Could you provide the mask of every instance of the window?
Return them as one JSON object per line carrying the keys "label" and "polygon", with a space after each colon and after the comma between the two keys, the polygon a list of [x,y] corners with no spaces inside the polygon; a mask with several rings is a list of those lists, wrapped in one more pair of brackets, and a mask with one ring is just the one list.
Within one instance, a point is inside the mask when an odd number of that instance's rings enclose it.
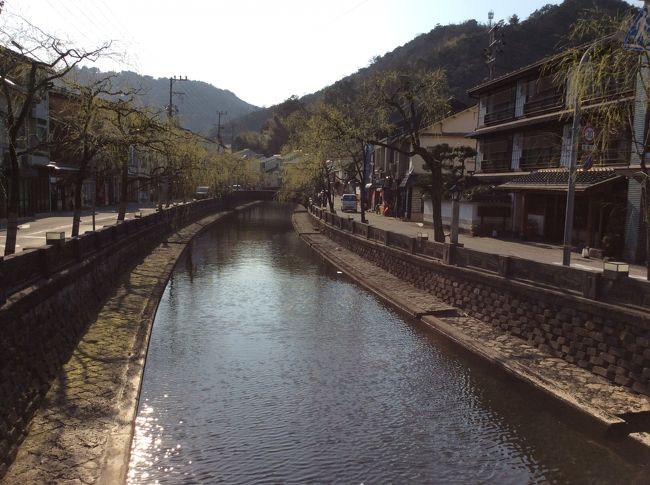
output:
{"label": "window", "polygon": [[559,166],[560,162],[562,142],[562,136],[559,132],[550,130],[549,131],[535,130],[524,134],[522,150],[522,155],[520,161],[520,167],[524,170],[532,170],[544,168],[554,168]]}
{"label": "window", "polygon": [[493,172],[502,172],[511,170],[512,147],[512,137],[504,137],[502,138],[495,138],[481,141],[480,148],[483,154],[481,165],[481,171],[485,173]]}
{"label": "window", "polygon": [[47,120],[43,119],[36,119],[36,136],[37,140],[41,143],[46,142],[48,137],[48,133]]}
{"label": "window", "polygon": [[489,124],[510,119],[514,117],[515,93],[515,88],[513,87],[490,95],[488,95],[485,100],[486,111],[484,123]]}
{"label": "window", "polygon": [[561,90],[558,88],[552,75],[548,75],[529,81],[526,85],[526,102],[524,108],[524,113],[527,114],[537,113],[558,108],[562,103],[562,97]]}

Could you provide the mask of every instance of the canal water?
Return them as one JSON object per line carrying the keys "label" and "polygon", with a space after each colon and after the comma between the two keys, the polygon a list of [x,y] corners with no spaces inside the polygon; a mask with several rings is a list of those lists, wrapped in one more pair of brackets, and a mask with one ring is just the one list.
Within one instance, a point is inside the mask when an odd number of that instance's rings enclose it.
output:
{"label": "canal water", "polygon": [[289,206],[269,203],[232,218],[195,240],[187,257],[178,266],[162,298],[152,332],[132,450],[128,483],[343,483],[347,484],[406,483],[499,483],[642,483],[647,477],[641,469],[628,464],[604,446],[585,437],[555,419],[531,397],[422,326],[399,315],[317,257],[292,231]]}

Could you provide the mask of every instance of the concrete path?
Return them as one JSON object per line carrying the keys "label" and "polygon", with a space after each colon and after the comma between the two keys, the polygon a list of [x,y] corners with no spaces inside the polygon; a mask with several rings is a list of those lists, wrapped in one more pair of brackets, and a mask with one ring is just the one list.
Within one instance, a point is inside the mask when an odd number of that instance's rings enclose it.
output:
{"label": "concrete path", "polygon": [[517,337],[507,334],[448,305],[426,291],[415,288],[393,275],[337,244],[319,232],[317,222],[306,212],[296,212],[293,217],[294,226],[303,239],[313,248],[358,283],[412,317],[419,318],[431,328],[511,375],[553,401],[562,414],[589,434],[606,435],[626,434],[631,431],[626,443],[632,449],[650,457],[650,433],[642,432],[629,428],[622,416],[650,412],[650,398],[629,391],[566,361],[549,355]]}
{"label": "concrete path", "polygon": [[[522,258],[545,263],[562,265],[562,247],[558,245],[510,240],[488,237],[474,237],[461,233],[458,240],[467,248],[488,253],[510,256],[516,256]],[[397,218],[381,216],[373,212],[366,212],[366,218],[369,224],[381,229],[416,237],[420,233],[427,233],[430,240],[433,240],[433,228],[424,224],[401,220]],[[603,261],[591,258],[583,258],[577,253],[572,253],[571,266],[583,269],[589,269],[603,271]],[[630,265],[630,276],[641,279],[646,279],[647,270],[644,266],[636,265]],[[335,207],[337,215],[353,217],[360,222],[360,213],[340,212],[340,201],[336,198]]]}

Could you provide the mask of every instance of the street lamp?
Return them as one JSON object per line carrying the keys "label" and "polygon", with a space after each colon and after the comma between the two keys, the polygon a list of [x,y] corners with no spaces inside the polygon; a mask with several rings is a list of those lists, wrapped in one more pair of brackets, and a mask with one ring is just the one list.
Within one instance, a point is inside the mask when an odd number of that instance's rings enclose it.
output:
{"label": "street lamp", "polygon": [[45,166],[51,173],[49,177],[48,191],[50,202],[50,212],[57,209],[52,207],[52,184],[55,183],[56,177],[56,171],[61,169],[59,168],[55,161],[50,160]]}
{"label": "street lamp", "polygon": [[450,243],[453,245],[458,245],[459,220],[459,203],[462,193],[462,188],[458,184],[454,184],[449,190],[452,202],[452,214],[450,234]]}
{"label": "street lamp", "polygon": [[[577,81],[574,85],[573,102],[573,115],[571,135],[571,153],[568,171],[567,199],[566,206],[563,248],[563,259],[562,264],[565,266],[570,266],[572,243],[575,193],[576,172],[577,152],[578,154],[580,119],[580,96],[577,90]],[[577,76],[584,62],[594,47],[605,41],[614,39],[620,37],[621,33],[618,32],[599,39],[593,43],[586,49],[581,58],[576,69],[574,76],[577,80]]]}

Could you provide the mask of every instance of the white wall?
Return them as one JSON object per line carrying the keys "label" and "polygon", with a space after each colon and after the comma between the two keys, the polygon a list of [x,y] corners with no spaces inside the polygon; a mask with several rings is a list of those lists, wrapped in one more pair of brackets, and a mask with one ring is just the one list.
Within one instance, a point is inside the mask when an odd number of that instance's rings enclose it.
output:
{"label": "white wall", "polygon": [[[460,201],[459,222],[459,228],[469,232],[471,225],[480,223],[480,219],[477,215],[478,205],[479,204],[467,201]],[[442,201],[442,213],[443,225],[449,226],[451,223],[451,201]],[[424,222],[431,224],[433,223],[431,199],[425,199],[424,204]]]}

